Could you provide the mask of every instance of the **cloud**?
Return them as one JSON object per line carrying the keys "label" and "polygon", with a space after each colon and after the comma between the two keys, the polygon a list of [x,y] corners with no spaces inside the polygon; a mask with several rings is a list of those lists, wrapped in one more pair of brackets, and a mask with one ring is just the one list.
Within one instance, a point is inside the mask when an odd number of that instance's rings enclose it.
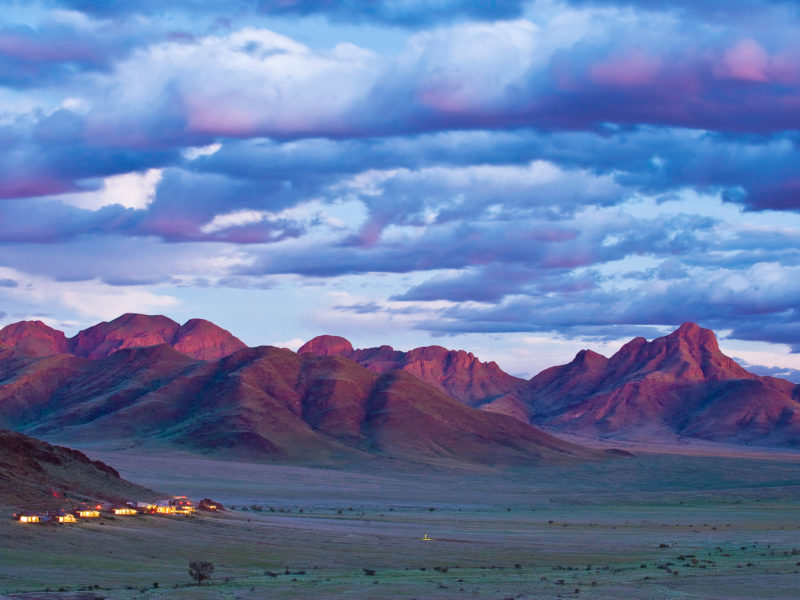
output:
{"label": "cloud", "polygon": [[32,201],[28,200],[10,200],[0,203],[0,219],[9,226],[0,229],[0,241],[4,242],[52,244],[91,234],[129,234],[135,232],[141,221],[142,215],[137,211],[126,209],[117,204],[90,211],[78,209],[53,200]]}
{"label": "cloud", "polygon": [[145,173],[150,169],[179,162],[180,156],[176,150],[163,148],[143,149],[89,142],[86,138],[84,116],[66,109],[58,109],[48,114],[30,114],[19,117],[6,124],[0,123],[0,138],[4,151],[0,164],[0,198],[17,198],[92,191],[98,190],[98,180],[132,172]]}
{"label": "cloud", "polygon": [[758,375],[775,377],[788,380],[800,384],[800,369],[790,368],[791,367],[768,366],[748,364],[745,360],[734,358],[749,371]]}
{"label": "cloud", "polygon": [[207,36],[197,39],[164,41],[139,50],[126,59],[116,63],[112,73],[95,77],[95,84],[104,94],[102,109],[88,114],[86,126],[88,134],[121,144],[134,145],[164,143],[196,146],[211,143],[218,137],[248,137],[259,134],[274,137],[348,134],[358,117],[357,112],[384,61],[372,52],[343,42],[328,50],[314,50],[289,38],[264,29],[245,28],[223,36]]}
{"label": "cloud", "polygon": [[[171,10],[199,14],[205,13],[218,14],[223,11],[232,16],[244,13],[251,17],[260,13],[272,17],[303,17],[320,15],[336,22],[376,23],[382,25],[415,28],[437,23],[465,19],[504,19],[520,16],[525,2],[519,0],[508,0],[501,2],[472,2],[468,0],[438,0],[434,2],[423,2],[419,0],[374,0],[365,3],[354,0],[331,0],[323,2],[312,0],[259,0],[255,2],[238,0],[228,1],[213,0],[200,3],[190,0],[181,0],[168,4]],[[129,2],[94,2],[86,0],[62,0],[63,5],[88,13],[104,17],[134,14],[148,14],[165,9],[164,4],[153,0],[141,0]]]}
{"label": "cloud", "polygon": [[[105,62],[103,68],[79,71],[74,82],[40,76],[36,80],[61,97],[45,111],[26,114],[0,127],[6,153],[0,164],[0,198],[86,192],[97,188],[99,179],[186,165],[197,171],[210,169],[235,178],[277,178],[280,163],[294,176],[307,161],[324,169],[291,178],[293,184],[313,187],[333,171],[357,173],[369,168],[386,169],[401,155],[406,167],[421,167],[428,155],[413,157],[404,145],[424,146],[408,136],[451,131],[454,139],[469,130],[509,132],[510,137],[494,149],[488,141],[482,150],[446,148],[446,135],[429,149],[456,163],[478,158],[493,163],[514,162],[513,145],[527,150],[527,162],[539,159],[560,163],[559,153],[592,169],[621,167],[644,185],[713,184],[736,186],[745,180],[746,201],[756,208],[793,208],[797,181],[787,171],[781,179],[781,166],[796,158],[796,147],[781,158],[777,176],[770,180],[753,166],[761,157],[728,153],[732,161],[713,161],[714,152],[685,152],[694,134],[707,149],[747,151],[747,145],[770,149],[760,138],[733,135],[738,132],[763,134],[792,145],[798,107],[794,91],[800,83],[800,56],[784,34],[797,26],[796,20],[774,21],[775,33],[748,32],[740,25],[717,29],[691,18],[661,17],[656,33],[642,35],[653,15],[600,8],[555,12],[551,9],[526,19],[458,23],[411,34],[403,51],[387,56],[343,41],[329,48],[314,48],[263,28],[215,29],[189,36],[155,35],[123,50],[97,49]],[[70,25],[76,38],[81,28],[113,36],[114,22],[84,17],[79,25]],[[276,167],[255,162],[263,155],[277,158]],[[286,9],[304,12],[304,2]],[[130,16],[122,30],[135,29]],[[237,146],[230,138],[246,140]]]}
{"label": "cloud", "polygon": [[[365,226],[360,228],[359,235],[328,244],[323,253],[316,244],[307,245],[301,240],[256,255],[260,257],[244,269],[246,274],[295,273],[312,276],[334,276],[352,273],[378,272],[399,273],[437,269],[460,269],[498,264],[520,264],[529,269],[568,270],[613,261],[644,252],[656,255],[681,253],[702,246],[704,238],[715,222],[710,219],[697,219],[686,214],[658,215],[642,218],[627,214],[628,209],[590,207],[575,213],[541,210],[534,200],[530,212],[524,204],[494,214],[476,214],[469,208],[464,210],[462,217],[428,221],[404,217],[405,225],[388,227],[372,240],[364,240]],[[442,198],[445,207],[450,199]],[[375,220],[370,215],[367,224]]]}
{"label": "cloud", "polygon": [[367,3],[351,0],[336,0],[322,3],[312,0],[294,0],[287,2],[280,0],[260,0],[258,4],[259,10],[271,14],[322,14],[334,20],[361,21],[372,21],[384,24],[414,27],[463,18],[472,18],[484,20],[492,20],[512,18],[520,15],[524,2],[517,0],[502,2],[472,2],[468,0],[439,0],[435,2],[424,2],[420,0],[378,0]]}
{"label": "cloud", "polygon": [[[167,243],[151,237],[132,238],[119,235],[111,236],[89,235],[58,243],[42,243],[35,241],[2,244],[2,265],[24,273],[63,282],[88,281],[96,279],[109,285],[178,285],[182,281],[203,277],[213,281],[229,275],[231,270],[251,262],[252,256],[235,245],[218,242],[210,244],[184,243]],[[17,279],[20,288],[24,280]]]}
{"label": "cloud", "polygon": [[[155,41],[114,59],[106,71],[85,76],[82,98],[89,110],[80,119],[83,136],[90,141],[143,148],[205,146],[221,137],[291,139],[307,137],[354,137],[456,129],[533,127],[543,129],[593,130],[607,123],[677,126],[728,131],[771,133],[796,127],[797,95],[786,92],[800,85],[797,50],[778,35],[767,41],[715,29],[698,22],[664,21],[657,35],[643,36],[649,17],[611,10],[572,12],[539,23],[524,19],[452,25],[413,34],[402,51],[390,57],[344,42],[327,49],[315,49],[266,29],[251,27],[227,33]],[[767,104],[772,107],[768,114],[758,109]]]}
{"label": "cloud", "polygon": [[[129,55],[134,49],[158,40],[164,34],[150,19],[119,16],[112,20],[81,11],[46,7],[39,3],[33,2],[20,11],[18,7],[6,6],[4,23],[0,27],[0,85],[28,88],[35,90],[81,82],[84,74],[109,71],[115,62]],[[14,16],[22,16],[19,22],[14,22]]]}
{"label": "cloud", "polygon": [[578,206],[612,204],[626,193],[610,176],[596,176],[580,170],[566,171],[549,162],[535,161],[527,165],[476,165],[465,167],[431,167],[416,170],[396,169],[362,173],[333,188],[345,196],[358,198],[368,207],[370,214],[359,235],[349,240],[352,244],[369,246],[375,244],[386,227],[419,226],[428,223],[440,224],[472,218],[490,221],[516,219],[537,215],[570,213]]}
{"label": "cloud", "polygon": [[99,182],[98,189],[90,192],[80,192],[60,195],[58,199],[67,204],[89,210],[96,210],[104,206],[119,205],[126,208],[139,209],[144,209],[154,200],[156,188],[162,177],[162,169],[149,169],[140,173],[136,172],[110,176]]}
{"label": "cloud", "polygon": [[[723,191],[729,201],[746,204],[755,209],[790,209],[797,206],[795,165],[800,158],[797,136],[791,132],[765,136],[735,136],[700,130],[641,126],[622,130],[610,129],[600,132],[544,132],[527,129],[508,131],[454,131],[399,138],[393,137],[346,140],[306,139],[285,143],[263,140],[229,142],[212,156],[195,160],[191,169],[239,178],[290,182],[293,189],[305,195],[320,195],[343,176],[361,174],[367,171],[387,172],[386,181],[400,181],[427,172],[433,174],[471,165],[483,167],[494,165],[511,168],[546,161],[562,171],[578,170],[605,177],[606,182],[648,193],[665,193],[687,188],[708,192]],[[591,202],[596,199],[590,195],[584,200]]]}
{"label": "cloud", "polygon": [[528,293],[559,293],[583,291],[596,287],[595,277],[590,273],[579,275],[572,274],[565,270],[553,269],[551,273],[545,268],[532,269],[520,264],[495,264],[484,267],[470,268],[454,275],[436,276],[394,297],[393,300],[408,301],[421,301],[444,300],[461,302],[470,301],[484,303],[497,303],[507,296]]}
{"label": "cloud", "polygon": [[11,288],[4,288],[3,294],[28,304],[46,305],[69,311],[85,319],[100,320],[108,320],[127,312],[139,312],[162,311],[178,305],[178,300],[174,297],[164,294],[160,294],[146,289],[128,286],[110,286],[96,280],[73,282],[60,282],[46,277],[28,274],[4,267],[0,267],[0,276],[12,278],[22,284]]}
{"label": "cloud", "polygon": [[791,0],[737,0],[729,3],[721,4],[715,0],[568,0],[569,4],[580,6],[621,6],[649,12],[675,13],[682,15],[701,16],[707,18],[712,17],[724,23],[747,23],[753,25],[763,18],[766,14],[773,18],[778,14],[789,16],[797,16],[796,3]]}
{"label": "cloud", "polygon": [[[696,320],[746,339],[767,339],[796,345],[800,224],[799,176],[800,55],[796,43],[800,17],[793,3],[743,1],[723,7],[713,2],[434,2],[149,2],[114,3],[77,1],[16,6],[0,31],[0,210],[3,274],[0,288],[21,304],[27,285],[51,290],[32,299],[75,310],[95,289],[111,307],[117,295],[133,290],[157,308],[164,297],[256,291],[309,284],[329,289],[358,277],[382,282],[381,293],[331,300],[330,319],[345,317],[383,332],[387,322],[435,335],[469,332],[537,331],[608,339]],[[73,285],[81,294],[68,302],[62,292]],[[400,46],[380,43],[387,36],[405,41]]]}
{"label": "cloud", "polygon": [[420,328],[443,333],[476,332],[543,332],[556,331],[568,336],[607,335],[608,331],[619,338],[619,325],[677,325],[689,319],[715,329],[731,329],[730,337],[784,343],[796,340],[800,327],[800,317],[794,309],[800,296],[800,286],[784,284],[796,275],[797,267],[785,267],[772,263],[760,263],[741,272],[721,269],[695,270],[692,276],[670,281],[648,280],[632,287],[612,278],[598,279],[598,284],[588,289],[558,294],[533,294],[511,297],[496,305],[467,307],[457,306],[441,311],[437,318],[419,323]]}

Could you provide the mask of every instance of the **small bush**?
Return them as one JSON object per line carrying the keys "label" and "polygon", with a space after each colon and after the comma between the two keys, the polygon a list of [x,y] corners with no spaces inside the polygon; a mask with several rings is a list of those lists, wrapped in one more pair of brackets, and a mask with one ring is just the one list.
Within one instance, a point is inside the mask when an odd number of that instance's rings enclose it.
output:
{"label": "small bush", "polygon": [[190,561],[189,566],[189,573],[192,578],[196,580],[199,586],[202,582],[202,581],[211,578],[211,574],[214,570],[214,566],[213,563],[205,561]]}

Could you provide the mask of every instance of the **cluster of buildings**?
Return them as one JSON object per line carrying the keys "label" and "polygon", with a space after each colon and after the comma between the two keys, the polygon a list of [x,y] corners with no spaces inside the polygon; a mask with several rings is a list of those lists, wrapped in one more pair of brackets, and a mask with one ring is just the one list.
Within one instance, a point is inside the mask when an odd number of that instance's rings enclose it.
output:
{"label": "cluster of buildings", "polygon": [[[104,514],[111,516],[133,516],[138,514],[161,515],[192,515],[198,507],[184,496],[177,496],[171,498],[150,502],[130,502],[123,504],[102,503],[97,505],[76,507],[70,510],[60,510],[44,512],[33,510],[22,510],[13,514],[13,519],[21,523],[29,524],[36,523],[49,523],[58,524],[75,523],[81,520],[90,520],[99,518]],[[208,504],[205,500],[199,504],[202,510],[217,511],[218,507],[213,504]]]}

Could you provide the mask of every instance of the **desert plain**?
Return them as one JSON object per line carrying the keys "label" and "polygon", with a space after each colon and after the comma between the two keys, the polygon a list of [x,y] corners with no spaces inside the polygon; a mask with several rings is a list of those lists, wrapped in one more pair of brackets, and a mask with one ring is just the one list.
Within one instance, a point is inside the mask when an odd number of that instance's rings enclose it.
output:
{"label": "desert plain", "polygon": [[[229,508],[222,514],[185,517],[119,517],[68,526],[25,526],[5,518],[0,523],[0,596],[4,598],[214,599],[307,598],[344,599],[507,598],[796,599],[800,588],[800,455],[708,446],[670,454],[633,449],[633,457],[524,468],[467,467],[462,464],[417,465],[383,460],[321,468],[224,461],[184,453],[82,448],[85,452],[114,466],[127,479],[166,493],[213,498]],[[189,560],[211,561],[215,567],[211,580],[197,586],[188,575]]]}

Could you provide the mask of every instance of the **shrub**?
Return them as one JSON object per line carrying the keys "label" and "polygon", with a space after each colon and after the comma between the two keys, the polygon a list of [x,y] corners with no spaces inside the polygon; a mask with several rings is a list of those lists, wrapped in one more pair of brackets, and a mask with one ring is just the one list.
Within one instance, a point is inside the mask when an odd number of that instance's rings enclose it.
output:
{"label": "shrub", "polygon": [[213,563],[204,561],[189,561],[189,573],[192,578],[196,580],[199,586],[202,582],[202,581],[211,578],[211,574],[214,570],[214,567]]}

